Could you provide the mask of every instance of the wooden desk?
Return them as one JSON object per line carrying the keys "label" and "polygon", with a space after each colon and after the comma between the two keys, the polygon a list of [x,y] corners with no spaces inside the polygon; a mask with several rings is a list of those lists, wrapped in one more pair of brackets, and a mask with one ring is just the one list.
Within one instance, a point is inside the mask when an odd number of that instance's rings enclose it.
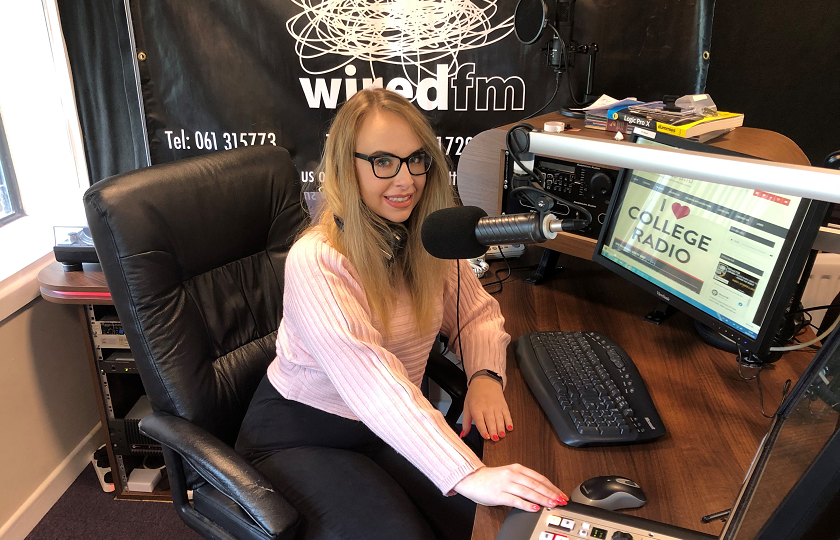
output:
{"label": "wooden desk", "polygon": [[[540,471],[569,495],[578,483],[595,476],[610,474],[624,475],[638,482],[649,496],[646,506],[626,513],[712,534],[720,533],[722,521],[702,525],[699,517],[731,507],[769,422],[760,412],[756,381],[742,381],[734,356],[705,345],[695,333],[691,319],[679,312],[659,326],[643,321],[643,316],[657,305],[656,298],[591,261],[562,255],[560,263],[566,269],[537,287],[520,281],[534,271],[516,270],[497,297],[506,320],[505,327],[514,340],[528,331],[563,330],[592,330],[602,332],[618,342],[635,361],[669,433],[650,444],[613,447],[573,448],[562,444],[522,378],[511,346],[508,350],[507,367],[508,384],[505,393],[512,414],[514,430],[502,441],[484,445],[484,462],[491,467],[516,462]],[[797,380],[814,354],[800,351],[785,354],[778,363],[765,369],[761,376],[765,410],[772,413],[780,400],[784,379]],[[494,539],[509,509],[478,506],[473,540]],[[522,266],[524,261],[516,259],[511,266]],[[539,255],[533,247],[527,255]],[[502,268],[501,263],[494,262],[493,269]]]}
{"label": "wooden desk", "polygon": [[[112,473],[115,496],[121,499],[171,500],[168,478],[164,475],[153,493],[128,491],[126,483],[126,471],[123,456],[115,453],[111,430],[111,421],[115,419],[113,401],[119,401],[119,392],[136,401],[138,392],[143,393],[138,377],[132,389],[118,383],[116,389],[109,385],[108,376],[99,364],[100,351],[97,347],[92,323],[96,316],[94,306],[109,306],[113,303],[100,265],[84,263],[82,271],[65,272],[61,264],[54,262],[40,271],[38,277],[41,295],[47,301],[64,304],[77,304],[79,308],[80,328],[85,334],[85,343],[106,446]],[[116,377],[126,377],[115,373]]]}
{"label": "wooden desk", "polygon": [[[705,345],[697,336],[690,318],[680,313],[658,326],[643,321],[643,316],[657,306],[656,298],[591,261],[595,240],[568,233],[540,245],[563,253],[560,264],[567,269],[541,286],[530,286],[521,281],[529,272],[517,271],[498,296],[506,322],[506,329],[514,339],[527,332],[542,330],[592,330],[604,333],[620,344],[636,362],[669,433],[665,437],[645,445],[577,449],[563,445],[524,382],[511,347],[508,351],[508,386],[505,393],[513,416],[514,431],[501,442],[485,444],[484,462],[491,466],[517,462],[542,472],[568,494],[581,482],[596,475],[621,474],[639,482],[649,497],[646,506],[628,513],[715,535],[722,529],[722,521],[703,525],[699,517],[731,507],[769,421],[761,415],[756,381],[742,381],[734,356]],[[465,149],[458,166],[458,188],[464,204],[481,206],[491,215],[501,212],[501,157],[508,125],[478,134]],[[739,128],[706,144],[780,162],[809,165],[806,155],[790,139],[767,130]],[[782,385],[789,377],[794,384],[812,357],[810,352],[793,352],[761,374],[766,410],[772,412],[780,401]],[[495,537],[508,509],[479,507],[472,539],[489,540]],[[551,113],[528,121],[537,128],[553,119],[580,129],[584,122]],[[582,128],[575,134],[611,140],[616,134]]]}

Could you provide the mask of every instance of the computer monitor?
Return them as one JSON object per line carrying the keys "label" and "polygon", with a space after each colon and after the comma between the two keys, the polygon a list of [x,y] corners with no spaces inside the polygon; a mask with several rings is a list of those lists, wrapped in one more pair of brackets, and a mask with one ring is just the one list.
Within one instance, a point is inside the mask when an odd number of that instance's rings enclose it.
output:
{"label": "computer monitor", "polygon": [[[593,259],[734,342],[745,359],[764,358],[778,330],[828,205],[824,202],[625,168],[620,172]],[[728,155],[740,155],[714,147],[665,134],[646,132],[631,137],[632,144],[658,146]]]}
{"label": "computer monitor", "polygon": [[758,450],[730,515],[720,536],[720,540],[761,540],[837,538],[840,530],[840,426],[840,326],[823,342],[823,346],[780,408]]}

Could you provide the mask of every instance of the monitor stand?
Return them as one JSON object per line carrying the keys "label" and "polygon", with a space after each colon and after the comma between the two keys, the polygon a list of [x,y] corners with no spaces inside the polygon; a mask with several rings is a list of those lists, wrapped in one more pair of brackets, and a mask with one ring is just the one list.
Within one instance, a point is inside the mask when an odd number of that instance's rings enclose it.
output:
{"label": "monitor stand", "polygon": [[676,308],[664,301],[660,301],[656,308],[644,317],[645,321],[659,325],[677,312]]}
{"label": "monitor stand", "polygon": [[545,247],[539,264],[533,276],[531,276],[523,280],[526,283],[532,285],[536,285],[547,279],[551,278],[556,273],[563,270],[564,268],[560,266],[556,266],[559,260],[560,253]]}

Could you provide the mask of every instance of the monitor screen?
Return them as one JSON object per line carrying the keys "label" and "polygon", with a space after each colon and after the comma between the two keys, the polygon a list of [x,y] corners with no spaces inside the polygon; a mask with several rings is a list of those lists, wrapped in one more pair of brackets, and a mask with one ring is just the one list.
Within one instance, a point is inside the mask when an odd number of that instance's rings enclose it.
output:
{"label": "monitor screen", "polygon": [[[764,352],[775,334],[825,210],[825,204],[797,197],[636,170],[621,170],[594,258],[598,261],[736,342],[745,351]],[[637,144],[735,155],[718,149],[662,134],[651,134],[652,138],[634,134],[632,142]]]}

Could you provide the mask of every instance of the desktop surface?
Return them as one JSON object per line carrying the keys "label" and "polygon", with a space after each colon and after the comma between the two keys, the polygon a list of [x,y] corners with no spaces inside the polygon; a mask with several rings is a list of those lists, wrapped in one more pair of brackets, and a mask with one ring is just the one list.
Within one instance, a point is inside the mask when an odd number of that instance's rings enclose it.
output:
{"label": "desktop surface", "polygon": [[[484,461],[489,466],[517,463],[539,470],[568,494],[585,479],[606,474],[626,476],[638,482],[648,495],[647,505],[624,513],[715,535],[723,528],[720,521],[702,525],[699,517],[732,507],[759,443],[771,422],[761,415],[756,381],[742,381],[733,355],[705,345],[696,334],[690,317],[678,313],[659,326],[644,321],[642,317],[656,306],[658,299],[593,262],[563,255],[559,264],[567,268],[537,287],[522,282],[533,270],[517,270],[498,296],[508,331],[514,340],[526,332],[553,330],[593,330],[605,334],[622,346],[634,360],[669,432],[664,437],[642,445],[578,448],[563,445],[522,378],[511,346],[508,351],[506,397],[512,413],[514,429],[503,441],[485,444]],[[780,402],[783,382],[789,378],[795,383],[813,356],[812,352],[800,351],[785,354],[780,361],[764,370],[761,376],[765,410],[771,413]],[[506,517],[508,508],[478,507],[472,539],[493,540]],[[523,259],[512,260],[512,267],[536,262],[542,249],[530,247]],[[492,269],[504,268],[504,263],[494,262]],[[754,374],[745,369],[745,377]]]}

